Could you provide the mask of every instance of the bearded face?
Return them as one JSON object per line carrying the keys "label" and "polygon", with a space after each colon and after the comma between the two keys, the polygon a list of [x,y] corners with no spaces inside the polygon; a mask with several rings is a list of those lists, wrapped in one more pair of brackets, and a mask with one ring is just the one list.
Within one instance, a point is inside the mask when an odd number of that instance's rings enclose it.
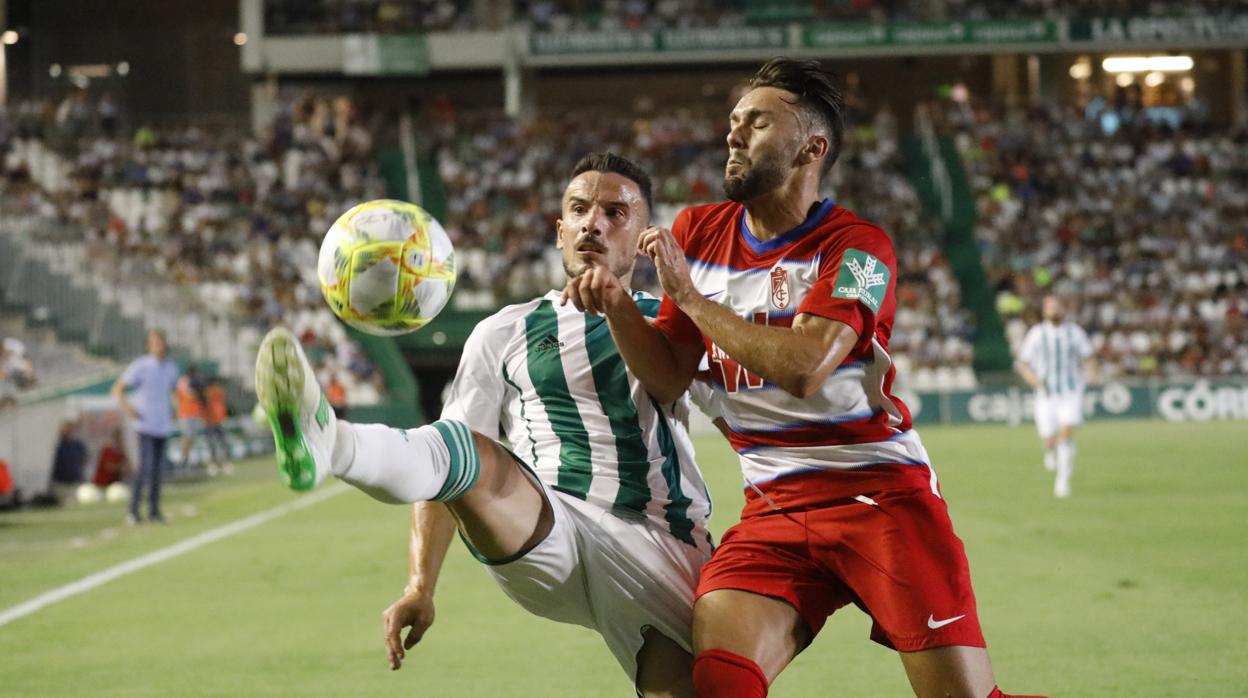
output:
{"label": "bearded face", "polygon": [[724,194],[732,201],[743,202],[778,189],[798,166],[797,157],[801,147],[804,129],[791,93],[772,87],[761,87],[750,91],[737,103],[730,116],[730,129],[727,139],[729,157],[725,169],[723,184]]}
{"label": "bearded face", "polygon": [[781,186],[792,169],[792,154],[780,153],[763,153],[753,159],[743,153],[731,157],[725,172],[723,183],[723,191],[728,199],[737,202],[743,202],[775,190]]}

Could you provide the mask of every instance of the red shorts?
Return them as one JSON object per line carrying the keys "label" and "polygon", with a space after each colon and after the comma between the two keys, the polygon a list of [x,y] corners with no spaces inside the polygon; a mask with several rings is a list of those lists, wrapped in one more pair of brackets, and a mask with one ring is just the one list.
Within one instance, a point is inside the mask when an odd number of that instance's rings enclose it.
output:
{"label": "red shorts", "polygon": [[742,590],[780,599],[794,606],[815,636],[831,613],[852,602],[873,618],[872,640],[902,652],[957,645],[985,647],[963,545],[954,533],[944,500],[933,492],[928,467],[887,465],[848,471],[822,471],[789,476],[759,486],[781,511],[749,489],[741,521],[727,532],[701,574],[697,596],[719,589]]}

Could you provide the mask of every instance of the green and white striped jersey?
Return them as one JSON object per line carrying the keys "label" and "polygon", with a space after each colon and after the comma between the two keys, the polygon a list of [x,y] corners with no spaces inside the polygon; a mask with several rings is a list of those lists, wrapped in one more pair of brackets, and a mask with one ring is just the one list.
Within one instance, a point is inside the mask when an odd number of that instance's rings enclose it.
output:
{"label": "green and white striped jersey", "polygon": [[[692,545],[706,544],[710,502],[687,431],[689,402],[686,397],[669,406],[659,406],[625,367],[603,318],[579,312],[570,304],[560,307],[560,292],[554,291],[527,303],[508,306],[478,324],[468,339],[441,418],[462,421],[481,434],[497,439],[501,428],[514,451],[549,487],[622,514],[643,514],[671,531],[675,537]],[[644,314],[654,318],[660,301],[644,293],[634,292],[633,297]]]}
{"label": "green and white striped jersey", "polygon": [[1094,352],[1086,332],[1069,320],[1059,325],[1046,321],[1032,327],[1026,334],[1019,351],[1019,359],[1030,367],[1043,384],[1046,395],[1059,395],[1081,392],[1085,389],[1084,363]]}

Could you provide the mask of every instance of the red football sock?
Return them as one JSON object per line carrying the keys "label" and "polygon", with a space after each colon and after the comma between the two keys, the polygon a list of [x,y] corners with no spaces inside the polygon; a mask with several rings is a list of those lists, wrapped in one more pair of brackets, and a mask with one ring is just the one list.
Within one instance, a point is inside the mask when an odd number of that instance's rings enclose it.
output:
{"label": "red football sock", "polygon": [[766,698],[768,691],[767,678],[756,663],[749,659],[724,650],[707,650],[698,654],[693,667],[693,681],[698,698]]}
{"label": "red football sock", "polygon": [[1008,694],[1004,694],[998,687],[994,687],[993,691],[986,698],[1045,698],[1042,696],[1013,696]]}

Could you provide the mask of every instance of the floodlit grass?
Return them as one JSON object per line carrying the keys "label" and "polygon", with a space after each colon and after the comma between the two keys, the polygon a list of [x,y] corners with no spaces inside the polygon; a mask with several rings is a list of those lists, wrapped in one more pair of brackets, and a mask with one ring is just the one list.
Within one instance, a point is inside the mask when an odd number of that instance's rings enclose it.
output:
{"label": "floodlit grass", "polygon": [[[595,634],[528,616],[502,596],[479,565],[458,544],[451,552],[439,591],[437,623],[400,672],[386,669],[379,612],[399,594],[405,580],[407,511],[349,492],[94,589],[0,628],[0,694],[7,696],[630,696],[630,687]],[[1100,423],[1081,432],[1073,499],[1053,500],[1032,429],[979,426],[923,430],[958,530],[966,544],[987,638],[1003,689],[1061,697],[1243,696],[1248,685],[1248,535],[1248,428],[1241,424],[1167,424],[1156,422]],[[125,528],[117,505],[0,515],[0,610],[96,571],[297,497],[280,486],[270,464],[250,463],[231,479],[168,486],[166,499],[172,525]],[[868,619],[851,607],[833,617],[820,637],[773,686],[772,696],[907,696],[909,689],[896,656],[867,640]],[[736,461],[724,443],[707,437],[697,444],[716,502],[715,532],[734,524],[741,499]]]}

